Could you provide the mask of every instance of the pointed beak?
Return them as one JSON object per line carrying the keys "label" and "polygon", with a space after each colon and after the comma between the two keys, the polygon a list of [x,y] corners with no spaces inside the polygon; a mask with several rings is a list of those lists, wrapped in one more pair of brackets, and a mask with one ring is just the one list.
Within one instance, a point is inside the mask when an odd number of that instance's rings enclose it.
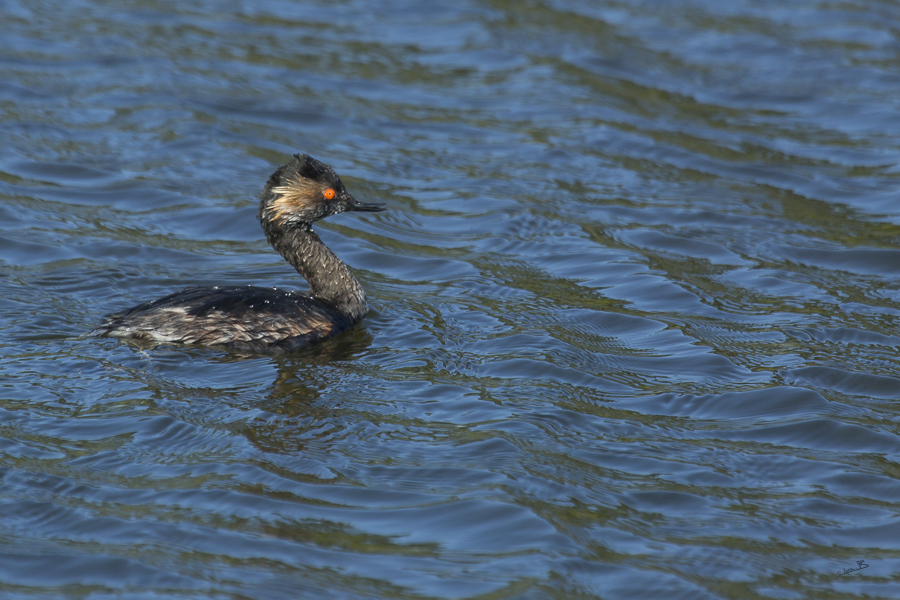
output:
{"label": "pointed beak", "polygon": [[381,203],[362,203],[356,200],[351,195],[345,203],[347,211],[376,212],[385,211],[385,205]]}

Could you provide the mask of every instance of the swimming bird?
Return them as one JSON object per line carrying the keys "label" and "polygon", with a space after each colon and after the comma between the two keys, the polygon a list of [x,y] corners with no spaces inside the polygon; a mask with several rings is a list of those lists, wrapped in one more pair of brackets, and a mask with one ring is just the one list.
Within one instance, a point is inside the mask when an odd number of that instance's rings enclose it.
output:
{"label": "swimming bird", "polygon": [[334,169],[306,154],[297,154],[270,176],[261,195],[257,215],[268,241],[309,284],[309,292],[250,286],[191,287],[106,317],[95,333],[104,336],[170,343],[222,346],[247,351],[279,352],[306,347],[336,335],[360,321],[368,311],[365,291],[347,266],[321,240],[312,228],[314,221],[347,211],[377,212],[385,210],[383,204],[358,202],[346,189]]}

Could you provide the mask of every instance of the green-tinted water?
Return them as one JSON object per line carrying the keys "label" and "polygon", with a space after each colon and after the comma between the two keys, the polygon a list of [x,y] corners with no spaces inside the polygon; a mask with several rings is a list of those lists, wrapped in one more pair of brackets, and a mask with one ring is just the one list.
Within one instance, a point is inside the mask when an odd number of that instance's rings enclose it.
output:
{"label": "green-tinted water", "polygon": [[[887,2],[454,2],[75,2],[0,3],[0,544],[0,595],[4,598],[517,598],[895,598],[900,596],[898,409],[900,394],[900,218],[896,105],[900,9]],[[388,213],[339,216],[317,227],[325,241],[351,265],[367,290],[373,311],[358,328],[313,350],[287,356],[242,356],[203,348],[142,348],[87,336],[103,315],[193,284],[304,286],[267,244],[255,219],[255,199],[269,173],[292,152],[307,152],[334,166],[357,199],[388,203]]]}

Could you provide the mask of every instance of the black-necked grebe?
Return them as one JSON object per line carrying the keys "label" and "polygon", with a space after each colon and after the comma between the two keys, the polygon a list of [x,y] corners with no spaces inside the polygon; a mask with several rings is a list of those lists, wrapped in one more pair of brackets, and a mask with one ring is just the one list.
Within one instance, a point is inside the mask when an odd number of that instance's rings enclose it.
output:
{"label": "black-necked grebe", "polygon": [[310,226],[314,221],[346,211],[383,211],[383,204],[360,203],[349,194],[332,168],[305,154],[297,155],[271,175],[261,195],[258,216],[269,242],[309,283],[309,293],[249,286],[193,287],[106,317],[104,323],[95,331],[100,335],[160,342],[225,346],[249,351],[282,351],[305,347],[338,334],[363,318],[368,310],[364,291],[349,269],[320,239]]}

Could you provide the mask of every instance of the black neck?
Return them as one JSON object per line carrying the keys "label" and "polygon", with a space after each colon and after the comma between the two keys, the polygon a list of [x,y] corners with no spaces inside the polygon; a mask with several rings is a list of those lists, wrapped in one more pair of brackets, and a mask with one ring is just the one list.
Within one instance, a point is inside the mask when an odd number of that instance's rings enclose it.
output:
{"label": "black neck", "polygon": [[265,228],[269,242],[309,283],[312,296],[332,305],[355,322],[361,319],[367,312],[366,296],[362,288],[349,269],[321,240],[308,223],[285,230],[278,228]]}

